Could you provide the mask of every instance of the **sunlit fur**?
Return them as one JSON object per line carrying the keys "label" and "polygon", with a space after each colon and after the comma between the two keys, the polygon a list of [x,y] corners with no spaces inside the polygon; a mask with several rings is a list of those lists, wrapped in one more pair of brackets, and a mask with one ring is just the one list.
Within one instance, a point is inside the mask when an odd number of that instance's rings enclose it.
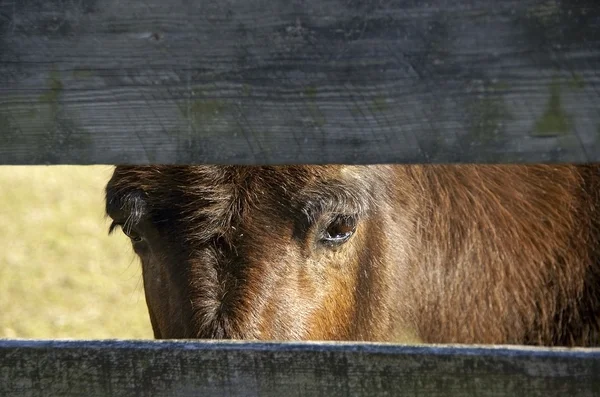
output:
{"label": "sunlit fur", "polygon": [[[146,298],[156,338],[220,338],[290,340],[356,340],[410,342],[569,345],[600,345],[600,166],[544,165],[430,165],[314,166],[267,167],[233,166],[118,166],[107,188],[107,212],[117,223],[142,235],[145,240],[133,246],[141,258]],[[335,213],[359,217],[357,230],[347,243],[331,248],[319,243],[319,235]]]}

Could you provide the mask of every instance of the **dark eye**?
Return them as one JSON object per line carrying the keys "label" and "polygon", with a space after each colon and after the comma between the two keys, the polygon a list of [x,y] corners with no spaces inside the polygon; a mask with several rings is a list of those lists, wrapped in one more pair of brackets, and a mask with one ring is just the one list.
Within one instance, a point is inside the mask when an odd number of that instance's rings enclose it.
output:
{"label": "dark eye", "polygon": [[138,233],[131,229],[127,230],[126,228],[122,228],[123,232],[126,236],[130,238],[132,242],[139,242],[143,239],[142,238]]}
{"label": "dark eye", "polygon": [[356,220],[354,217],[343,215],[338,215],[330,222],[322,233],[321,242],[331,246],[340,245],[349,240],[351,236],[355,233],[357,224]]}
{"label": "dark eye", "polygon": [[142,241],[142,239],[141,235],[136,232],[132,227],[128,226],[127,227],[124,225],[120,223],[113,222],[108,232],[112,232],[117,226],[121,228],[122,232],[129,238],[130,238],[133,243]]}

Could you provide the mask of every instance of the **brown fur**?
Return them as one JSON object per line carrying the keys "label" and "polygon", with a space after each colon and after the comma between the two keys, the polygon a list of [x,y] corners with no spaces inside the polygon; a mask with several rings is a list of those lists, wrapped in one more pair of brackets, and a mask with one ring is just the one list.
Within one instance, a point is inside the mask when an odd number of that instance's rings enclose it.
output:
{"label": "brown fur", "polygon": [[[107,188],[107,212],[117,223],[140,234],[144,239],[133,246],[141,258],[146,297],[156,338],[218,338],[296,340],[360,340],[405,342],[518,344],[584,346],[600,345],[600,165],[417,165],[331,166],[262,167],[236,166],[118,166]],[[317,236],[334,214],[354,215],[358,220],[356,232],[346,243],[334,248],[321,245]]]}

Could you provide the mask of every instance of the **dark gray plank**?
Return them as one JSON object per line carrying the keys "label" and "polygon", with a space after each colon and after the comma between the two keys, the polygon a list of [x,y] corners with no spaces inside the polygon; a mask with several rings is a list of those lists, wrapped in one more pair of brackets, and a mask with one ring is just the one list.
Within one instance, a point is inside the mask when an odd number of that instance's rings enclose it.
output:
{"label": "dark gray plank", "polygon": [[67,163],[311,163],[600,161],[600,3],[596,0],[231,0],[139,0],[0,0],[0,164]]}
{"label": "dark gray plank", "polygon": [[593,396],[600,394],[600,349],[555,349],[494,347],[411,346],[340,343],[260,343],[215,341],[211,342],[107,341],[0,341],[0,396],[168,396],[172,397],[205,395],[254,396],[374,396],[378,395],[399,396]]}

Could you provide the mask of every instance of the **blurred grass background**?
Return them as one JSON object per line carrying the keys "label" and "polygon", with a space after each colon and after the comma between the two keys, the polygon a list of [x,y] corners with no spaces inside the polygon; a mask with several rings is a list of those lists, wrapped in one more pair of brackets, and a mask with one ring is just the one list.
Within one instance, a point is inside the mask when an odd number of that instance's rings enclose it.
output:
{"label": "blurred grass background", "polygon": [[23,338],[56,339],[153,338],[144,298],[140,266],[126,237],[121,233],[107,234],[109,221],[104,218],[104,187],[113,170],[113,166],[0,166],[0,338]]}

